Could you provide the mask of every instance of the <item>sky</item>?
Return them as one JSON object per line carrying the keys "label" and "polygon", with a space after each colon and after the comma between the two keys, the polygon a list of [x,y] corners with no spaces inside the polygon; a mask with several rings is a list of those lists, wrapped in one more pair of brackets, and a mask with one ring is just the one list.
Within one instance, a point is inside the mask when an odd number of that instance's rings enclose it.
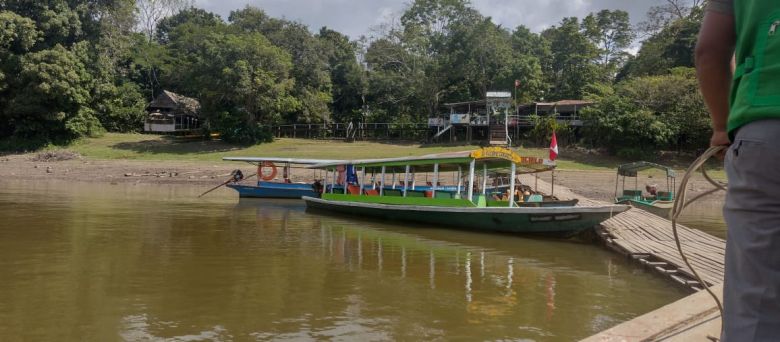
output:
{"label": "sky", "polygon": [[[370,35],[376,27],[399,17],[411,0],[195,0],[196,6],[221,15],[226,18],[232,10],[239,9],[249,5],[263,9],[271,16],[302,22],[315,32],[324,25],[356,39],[363,35]],[[621,9],[629,12],[633,24],[643,21],[650,6],[661,4],[663,0],[471,0],[472,4],[484,15],[492,17],[494,22],[508,28],[512,29],[521,24],[527,26],[533,31],[538,32],[559,22],[562,18],[571,16],[584,17],[589,13],[605,9]]]}

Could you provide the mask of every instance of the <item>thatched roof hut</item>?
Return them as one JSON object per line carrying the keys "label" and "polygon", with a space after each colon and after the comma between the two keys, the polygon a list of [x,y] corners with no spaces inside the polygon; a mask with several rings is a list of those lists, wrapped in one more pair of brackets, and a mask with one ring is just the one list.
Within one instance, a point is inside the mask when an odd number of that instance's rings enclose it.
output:
{"label": "thatched roof hut", "polygon": [[157,111],[164,113],[185,114],[183,115],[199,116],[200,104],[196,99],[184,96],[165,90],[147,106],[147,111],[151,113]]}
{"label": "thatched roof hut", "polygon": [[145,124],[144,131],[149,132],[169,132],[190,131],[200,127],[200,122],[199,118],[201,105],[198,100],[164,90],[161,94],[150,103],[147,107],[148,116]]}

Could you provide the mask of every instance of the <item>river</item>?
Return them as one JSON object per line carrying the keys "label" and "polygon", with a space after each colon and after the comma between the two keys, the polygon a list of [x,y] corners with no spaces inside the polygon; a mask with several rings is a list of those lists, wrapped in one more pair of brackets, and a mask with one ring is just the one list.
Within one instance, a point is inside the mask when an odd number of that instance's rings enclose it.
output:
{"label": "river", "polygon": [[684,297],[688,293],[599,246],[581,242],[474,233],[424,226],[309,213],[300,201],[240,200],[226,188],[201,199],[195,198],[203,189],[178,185],[106,184],[0,181],[0,340],[71,341],[155,340],[188,341],[270,340],[483,340],[568,341],[580,339]]}

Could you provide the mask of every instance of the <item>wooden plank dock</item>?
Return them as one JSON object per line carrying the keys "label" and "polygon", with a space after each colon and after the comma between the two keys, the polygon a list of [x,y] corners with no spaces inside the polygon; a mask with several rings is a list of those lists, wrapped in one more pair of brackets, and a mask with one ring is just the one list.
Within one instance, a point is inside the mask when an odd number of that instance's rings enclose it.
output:
{"label": "wooden plank dock", "polygon": [[[605,221],[596,228],[596,234],[607,248],[618,252],[680,285],[697,292],[676,302],[582,340],[587,342],[606,341],[707,341],[712,337],[720,336],[721,319],[714,301],[695,278],[692,272],[685,265],[677,249],[670,220],[662,218],[639,209],[633,208]],[[724,273],[725,241],[704,232],[677,224],[677,228],[682,247],[688,259],[707,285],[714,287],[712,289],[720,298]],[[557,186],[553,189],[549,183],[525,174],[521,179],[522,184],[537,186],[539,191],[546,193],[552,193],[560,199],[578,199],[581,205],[596,205],[605,203],[590,199],[561,186]]]}
{"label": "wooden plank dock", "polygon": [[[624,255],[667,278],[690,289],[697,291],[703,288],[691,271],[684,263],[677,249],[673,235],[671,221],[638,209],[633,208],[625,212],[617,214],[597,227],[595,232],[607,247]],[[682,247],[688,259],[707,285],[711,286],[722,283],[724,274],[725,240],[713,236],[704,232],[677,224]],[[582,205],[604,204],[573,192],[569,189],[561,186],[555,186],[554,195],[563,200],[578,199]],[[533,186],[538,185],[538,190],[549,194],[553,190],[549,183],[530,175],[521,176],[521,182]]]}

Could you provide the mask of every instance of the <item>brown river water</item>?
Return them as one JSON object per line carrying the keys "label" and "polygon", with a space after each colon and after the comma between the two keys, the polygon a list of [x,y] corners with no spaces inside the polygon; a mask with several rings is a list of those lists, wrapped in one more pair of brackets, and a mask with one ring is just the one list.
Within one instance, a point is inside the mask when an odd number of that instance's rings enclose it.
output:
{"label": "brown river water", "polygon": [[580,339],[684,297],[688,293],[597,245],[582,242],[466,232],[441,228],[308,213],[301,201],[239,200],[228,188],[197,200],[202,189],[193,186],[0,181],[0,341],[131,341],[360,340],[484,340],[569,341]]}

